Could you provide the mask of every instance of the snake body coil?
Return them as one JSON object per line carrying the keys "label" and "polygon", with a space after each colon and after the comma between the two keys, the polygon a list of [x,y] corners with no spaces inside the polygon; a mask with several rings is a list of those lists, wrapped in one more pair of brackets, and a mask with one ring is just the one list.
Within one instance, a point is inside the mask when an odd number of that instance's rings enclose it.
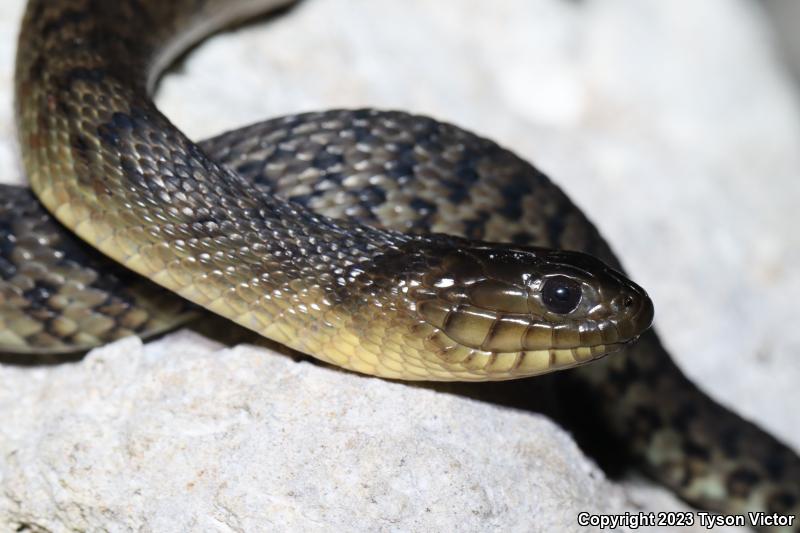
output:
{"label": "snake body coil", "polygon": [[[467,380],[502,379],[537,374],[586,362],[615,350],[638,337],[652,320],[652,304],[639,287],[588,255],[543,249],[501,246],[438,234],[411,235],[345,220],[334,221],[265,193],[210,159],[164,118],[150,102],[146,85],[165,50],[176,50],[170,39],[120,35],[119,21],[139,17],[159,22],[159,29],[185,24],[189,33],[221,18],[232,4],[207,2],[190,13],[131,3],[98,4],[91,18],[79,18],[57,4],[31,3],[21,34],[17,76],[18,117],[25,164],[31,186],[42,202],[61,222],[105,254],[189,300],[283,344],[346,368],[386,377],[410,379]],[[413,140],[413,121],[383,118],[385,157],[400,156],[412,146],[416,157],[424,157],[424,147]],[[330,165],[358,167],[372,147],[355,136],[324,147]],[[330,131],[373,126],[369,121],[337,122],[331,117]],[[301,171],[320,169],[312,160]],[[287,145],[281,149],[298,152],[300,147]]]}
{"label": "snake body coil", "polygon": [[[189,300],[283,344],[346,368],[386,377],[435,380],[511,379],[581,365],[633,342],[650,326],[653,310],[645,291],[619,273],[619,264],[595,229],[560,191],[530,165],[491,142],[447,124],[414,115],[363,110],[305,114],[278,119],[226,134],[199,146],[186,139],[152,104],[149,94],[162,68],[189,44],[229,22],[288,2],[256,0],[99,1],[83,0],[31,0],[20,33],[16,78],[16,109],[24,162],[33,191],[54,217],[102,253]],[[641,342],[618,356],[583,367],[571,377],[592,393],[610,432],[622,435],[651,472],[689,500],[712,509],[796,512],[800,495],[800,462],[792,451],[707,399],[672,364],[653,333],[647,332]],[[0,236],[5,238],[2,320],[8,330],[0,341],[19,350],[81,348],[124,334],[156,331],[184,318],[180,303],[167,313],[134,290],[125,297],[92,266],[82,282],[69,283],[79,269],[69,237],[54,236],[62,252],[39,251],[40,239],[21,246],[17,235],[36,228],[16,217],[28,200],[0,208]],[[43,224],[52,224],[31,206],[26,212]]]}

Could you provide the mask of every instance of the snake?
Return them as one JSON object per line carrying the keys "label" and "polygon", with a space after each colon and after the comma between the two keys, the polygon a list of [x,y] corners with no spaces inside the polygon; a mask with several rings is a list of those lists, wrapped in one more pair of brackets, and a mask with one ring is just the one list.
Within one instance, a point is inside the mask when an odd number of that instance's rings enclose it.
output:
{"label": "snake", "polygon": [[[29,0],[19,34],[15,79],[15,110],[22,161],[31,189],[3,186],[0,213],[0,351],[53,354],[81,351],[127,335],[154,336],[209,310],[279,344],[345,369],[390,379],[436,381],[499,381],[559,372],[591,399],[583,405],[648,473],[694,506],[726,513],[762,512],[796,516],[800,507],[800,457],[766,432],[714,402],[681,373],[651,327],[654,310],[646,291],[630,279],[598,230],[558,187],[531,164],[493,142],[451,124],[404,112],[367,109],[310,112],[267,120],[195,144],[153,105],[151,96],[162,72],[193,44],[231,25],[293,3],[289,0]],[[800,531],[799,525],[764,530]]]}

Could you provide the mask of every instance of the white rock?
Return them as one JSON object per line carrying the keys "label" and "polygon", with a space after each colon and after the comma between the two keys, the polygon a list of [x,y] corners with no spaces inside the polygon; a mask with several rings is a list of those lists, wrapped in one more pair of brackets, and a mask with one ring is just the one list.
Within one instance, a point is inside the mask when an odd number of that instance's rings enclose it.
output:
{"label": "white rock", "polygon": [[595,466],[584,458],[568,435],[543,416],[522,413],[423,388],[369,378],[301,362],[251,346],[221,349],[196,334],[178,333],[144,346],[136,339],[127,339],[91,352],[82,362],[42,372],[0,367],[0,401],[4,422],[0,430],[0,525],[8,529],[22,524],[48,531],[354,531],[578,531],[578,513],[619,513],[680,509],[671,497],[657,493],[654,508],[624,488],[609,483]]}

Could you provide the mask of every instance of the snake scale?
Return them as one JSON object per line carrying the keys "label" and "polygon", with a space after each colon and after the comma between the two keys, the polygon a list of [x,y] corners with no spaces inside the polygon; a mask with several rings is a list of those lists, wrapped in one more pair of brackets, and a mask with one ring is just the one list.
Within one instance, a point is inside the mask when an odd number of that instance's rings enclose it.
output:
{"label": "snake scale", "polygon": [[[151,335],[182,323],[196,313],[195,308],[107,259],[102,254],[196,304],[292,348],[348,369],[391,378],[434,380],[504,380],[572,368],[566,377],[592,399],[591,408],[609,434],[616,435],[648,472],[696,506],[726,512],[798,513],[800,506],[800,459],[792,450],[708,398],[681,374],[649,327],[654,310],[645,292],[622,274],[621,265],[594,227],[560,190],[532,166],[492,142],[448,124],[400,112],[337,110],[272,119],[195,145],[155,108],[149,96],[162,70],[189,45],[228,24],[291,3],[286,0],[118,0],[30,0],[19,35],[16,78],[16,112],[24,164],[33,192],[5,186],[0,207],[0,347],[7,351],[58,352],[87,348],[129,334]],[[103,253],[88,250],[60,224]]]}

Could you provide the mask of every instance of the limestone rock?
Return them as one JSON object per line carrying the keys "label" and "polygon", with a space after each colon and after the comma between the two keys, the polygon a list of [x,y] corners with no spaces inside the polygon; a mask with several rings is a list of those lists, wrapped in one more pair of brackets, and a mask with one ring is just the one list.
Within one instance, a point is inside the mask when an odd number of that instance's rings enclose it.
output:
{"label": "limestone rock", "polygon": [[4,422],[0,429],[0,528],[22,527],[45,531],[454,531],[580,531],[576,520],[580,512],[613,514],[681,508],[670,496],[658,494],[656,508],[632,491],[608,482],[594,464],[584,458],[568,435],[543,416],[517,412],[425,388],[365,377],[302,362],[247,345],[225,350],[198,335],[184,331],[143,346],[139,339],[126,339],[91,352],[83,361],[45,371],[0,367],[0,407]]}

